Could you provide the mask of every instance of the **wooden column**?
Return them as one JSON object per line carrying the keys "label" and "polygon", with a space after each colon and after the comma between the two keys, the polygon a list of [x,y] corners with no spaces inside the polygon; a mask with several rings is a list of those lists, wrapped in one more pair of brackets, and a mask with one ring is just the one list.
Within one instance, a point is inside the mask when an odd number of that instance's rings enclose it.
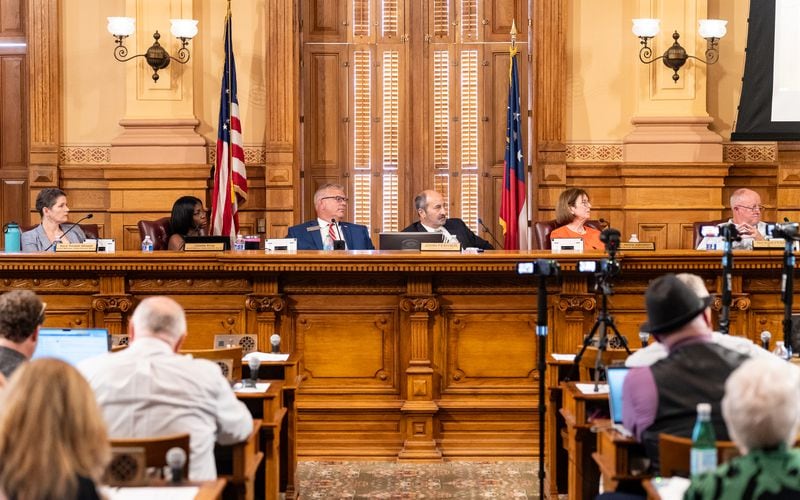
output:
{"label": "wooden column", "polygon": [[410,315],[410,354],[409,365],[406,369],[406,398],[401,409],[403,425],[404,445],[398,456],[399,460],[441,460],[442,455],[436,443],[434,429],[435,421],[434,417],[439,407],[433,399],[433,370],[431,360],[431,348],[429,340],[429,325],[431,317],[439,308],[439,301],[432,293],[432,278],[428,276],[408,278],[408,293],[400,302],[401,309]]}
{"label": "wooden column", "polygon": [[[280,332],[280,313],[285,310],[286,304],[284,296],[278,293],[278,281],[276,275],[269,275],[253,282],[254,293],[247,295],[245,306],[248,311],[256,312],[255,322],[256,326],[255,332],[258,338],[258,351],[267,352],[271,351],[270,339],[271,335]],[[290,340],[282,338],[282,352],[291,352],[290,346],[286,345]]]}
{"label": "wooden column", "polygon": [[127,313],[133,309],[133,300],[131,295],[126,293],[125,284],[125,277],[121,275],[111,275],[100,277],[100,293],[93,295],[92,302],[92,309],[102,315],[102,324],[109,332],[114,340],[114,345],[119,345],[119,337],[127,336],[127,331],[125,327],[127,323]]}

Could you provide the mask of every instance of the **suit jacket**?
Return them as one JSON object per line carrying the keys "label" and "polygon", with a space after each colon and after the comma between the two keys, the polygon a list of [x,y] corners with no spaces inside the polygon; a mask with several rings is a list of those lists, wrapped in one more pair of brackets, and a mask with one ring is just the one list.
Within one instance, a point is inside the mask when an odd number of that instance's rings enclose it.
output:
{"label": "suit jacket", "polygon": [[[450,218],[445,221],[444,227],[449,233],[457,237],[460,243],[462,248],[475,247],[485,250],[493,250],[494,248],[491,244],[473,233],[461,219],[455,218]],[[418,221],[403,229],[403,232],[427,232],[424,226]]]}
{"label": "suit jacket", "polygon": [[[319,221],[315,219],[301,224],[289,227],[287,238],[297,238],[297,250],[323,250],[323,241],[320,232]],[[345,240],[348,250],[374,250],[374,246],[370,238],[368,229],[365,226],[346,222],[339,222],[338,226]]]}
{"label": "suit jacket", "polygon": [[[40,252],[44,251],[50,247],[52,243],[47,236],[41,224],[32,229],[21,234],[21,252]],[[80,226],[77,225],[65,235],[69,243],[80,243],[85,241],[86,237]],[[70,228],[71,224],[61,224],[60,226],[62,233]]]}

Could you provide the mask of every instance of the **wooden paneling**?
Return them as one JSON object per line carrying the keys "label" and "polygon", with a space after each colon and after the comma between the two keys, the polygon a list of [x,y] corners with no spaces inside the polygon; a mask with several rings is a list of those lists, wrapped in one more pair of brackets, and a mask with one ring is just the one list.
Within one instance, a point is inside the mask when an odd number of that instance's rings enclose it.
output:
{"label": "wooden paneling", "polygon": [[24,22],[24,14],[25,2],[22,0],[2,0],[0,3],[0,37],[21,37],[25,35]]}
{"label": "wooden paneling", "polygon": [[27,124],[25,113],[26,90],[25,67],[26,57],[22,55],[5,55],[0,57],[0,118],[3,124],[0,136],[0,169],[5,171],[25,169],[27,160],[27,140],[26,136]]}
{"label": "wooden paneling", "polygon": [[347,34],[350,21],[347,17],[347,6],[348,0],[305,0],[302,2],[303,8],[303,34],[306,42],[347,42]]}
{"label": "wooden paneling", "polygon": [[516,25],[518,32],[518,40],[525,40],[527,36],[527,24],[528,20],[527,7],[527,2],[524,0],[483,0],[483,17],[482,21],[483,33],[483,41],[502,42],[509,42],[512,25],[512,20],[516,20]]}

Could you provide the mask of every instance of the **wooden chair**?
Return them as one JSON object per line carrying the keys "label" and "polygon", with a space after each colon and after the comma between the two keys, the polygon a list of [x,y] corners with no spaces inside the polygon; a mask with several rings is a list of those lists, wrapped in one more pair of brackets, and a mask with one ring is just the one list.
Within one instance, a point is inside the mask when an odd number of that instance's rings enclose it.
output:
{"label": "wooden chair", "polygon": [[166,457],[167,451],[175,446],[184,450],[187,458],[184,468],[184,477],[188,477],[190,449],[190,438],[189,433],[149,438],[137,438],[111,439],[112,458],[106,471],[105,482],[113,486],[140,484],[146,483],[149,478],[146,471],[149,467],[161,472],[167,466]]}
{"label": "wooden chair", "polygon": [[[597,346],[588,346],[585,351],[579,363],[579,380],[584,381],[594,380],[593,379],[598,350]],[[618,364],[623,364],[629,354],[623,349],[609,349],[604,350],[601,358],[603,366],[610,366]],[[631,349],[632,353],[635,350]]]}
{"label": "wooden chair", "polygon": [[239,346],[231,347],[216,349],[184,350],[180,351],[181,354],[189,354],[196,358],[208,359],[217,363],[228,380],[235,381],[242,379],[242,348]]}
{"label": "wooden chair", "polygon": [[[689,477],[690,465],[690,453],[692,441],[690,438],[680,437],[663,433],[659,435],[659,452],[660,474],[664,477],[676,476]],[[718,463],[722,464],[739,455],[739,451],[735,444],[731,441],[716,441]]]}
{"label": "wooden chair", "polygon": [[153,242],[153,250],[167,250],[169,238],[171,234],[170,217],[163,217],[156,220],[140,220],[137,222],[140,238],[140,242],[143,241],[145,236],[148,234]]}
{"label": "wooden chair", "polygon": [[[551,246],[550,233],[559,226],[557,224],[555,219],[547,221],[538,221],[534,222],[534,249],[543,250],[550,250]],[[605,228],[598,220],[588,220],[585,225],[601,231]]]}
{"label": "wooden chair", "polygon": [[707,226],[716,226],[719,224],[727,222],[730,219],[726,218],[725,219],[721,219],[702,221],[698,221],[693,223],[693,249],[696,249],[704,237],[701,233],[702,227]]}

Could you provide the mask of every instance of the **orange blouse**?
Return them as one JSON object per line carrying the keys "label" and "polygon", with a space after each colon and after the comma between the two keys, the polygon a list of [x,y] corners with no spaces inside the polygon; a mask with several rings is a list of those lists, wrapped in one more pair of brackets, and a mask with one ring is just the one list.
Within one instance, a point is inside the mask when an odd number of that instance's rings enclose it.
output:
{"label": "orange blouse", "polygon": [[588,226],[583,226],[587,233],[581,234],[572,231],[566,224],[554,230],[550,234],[550,239],[561,238],[579,238],[583,240],[584,250],[605,250],[605,245],[600,240],[600,231]]}

